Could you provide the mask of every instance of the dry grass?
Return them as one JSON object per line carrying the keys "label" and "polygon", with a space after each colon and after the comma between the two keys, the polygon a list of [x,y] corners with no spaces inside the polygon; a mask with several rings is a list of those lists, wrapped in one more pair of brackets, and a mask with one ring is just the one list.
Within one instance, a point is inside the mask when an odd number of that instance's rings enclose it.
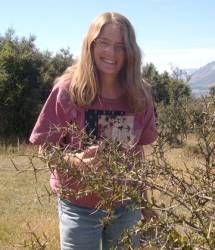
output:
{"label": "dry grass", "polygon": [[[59,249],[58,244],[58,227],[57,216],[56,199],[55,197],[50,199],[44,185],[48,185],[48,173],[44,172],[38,175],[37,182],[32,171],[26,171],[18,173],[9,159],[12,158],[16,166],[19,170],[23,170],[29,167],[29,161],[27,157],[16,155],[18,154],[8,154],[7,152],[3,151],[0,156],[0,249],[24,249],[24,245],[26,245],[25,249],[38,249],[39,243],[36,244],[37,239],[33,234],[35,233],[39,239],[40,243],[42,244],[48,239],[47,249]],[[32,151],[32,149],[26,146],[25,151]],[[42,166],[41,161],[36,163]],[[35,248],[32,246],[36,243]]]}
{"label": "dry grass", "polygon": [[[45,172],[38,174],[38,180],[36,181],[32,171],[25,171],[21,173],[17,172],[10,161],[10,157],[12,158],[19,170],[29,168],[29,161],[27,157],[19,155],[26,153],[28,154],[33,152],[35,148],[20,145],[17,153],[17,148],[7,148],[5,147],[0,149],[0,249],[24,249],[24,245],[26,245],[26,249],[40,249],[36,239],[37,236],[41,244],[47,241],[46,249],[59,249],[59,239],[56,198],[52,196],[50,201],[48,195],[44,185],[48,185],[49,174]],[[194,167],[200,157],[191,151],[188,152],[187,147],[191,146],[195,146],[195,138],[189,138],[186,145],[181,148],[173,148],[167,152],[168,161],[177,168],[183,169],[185,166],[190,167]],[[37,166],[43,166],[43,162],[36,161]],[[146,152],[151,151],[147,147]],[[39,200],[37,194],[39,194]],[[33,235],[35,233],[36,237]]]}

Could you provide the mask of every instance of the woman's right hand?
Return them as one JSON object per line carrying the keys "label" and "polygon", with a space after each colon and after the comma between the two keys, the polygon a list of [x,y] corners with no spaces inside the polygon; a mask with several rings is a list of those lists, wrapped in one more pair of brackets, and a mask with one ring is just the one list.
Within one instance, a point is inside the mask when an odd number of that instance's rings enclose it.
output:
{"label": "woman's right hand", "polygon": [[88,166],[88,167],[92,168],[96,168],[100,166],[101,165],[99,160],[98,158],[98,154],[104,147],[102,143],[101,144],[95,145],[89,147],[83,151],[79,153],[65,155],[64,159],[72,165],[70,166],[74,166],[79,168]]}

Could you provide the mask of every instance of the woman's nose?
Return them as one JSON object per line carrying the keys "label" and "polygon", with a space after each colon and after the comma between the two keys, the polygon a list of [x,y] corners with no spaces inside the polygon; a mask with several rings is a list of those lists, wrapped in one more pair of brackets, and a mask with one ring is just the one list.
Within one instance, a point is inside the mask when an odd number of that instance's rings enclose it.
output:
{"label": "woman's nose", "polygon": [[113,45],[109,45],[108,47],[107,45],[106,52],[107,52],[112,55],[114,55],[116,53],[115,48],[115,46]]}

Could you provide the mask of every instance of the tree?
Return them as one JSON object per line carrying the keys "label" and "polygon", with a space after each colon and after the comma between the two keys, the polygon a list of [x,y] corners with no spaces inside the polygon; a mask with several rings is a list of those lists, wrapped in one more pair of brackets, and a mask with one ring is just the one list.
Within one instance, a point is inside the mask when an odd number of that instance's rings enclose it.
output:
{"label": "tree", "polygon": [[73,63],[73,57],[68,50],[63,49],[53,57],[50,52],[41,53],[35,46],[35,37],[31,35],[28,39],[24,37],[20,38],[16,37],[14,30],[9,29],[4,36],[0,37],[0,105],[0,138],[7,138],[12,137],[27,138],[34,124],[39,111],[47,96],[52,86],[54,79],[61,74],[67,67]]}
{"label": "tree", "polygon": [[152,85],[154,96],[156,103],[163,103],[166,105],[170,103],[172,99],[173,100],[177,101],[178,99],[183,97],[187,97],[191,95],[191,91],[189,86],[187,84],[188,80],[189,82],[189,78],[184,72],[184,71],[177,69],[177,68],[173,70],[172,74],[170,74],[166,71],[163,71],[165,72],[159,74],[155,67],[151,62],[150,64],[146,64],[142,69],[142,77]]}
{"label": "tree", "polygon": [[214,85],[212,86],[211,86],[209,90],[209,94],[212,96],[215,96],[215,85]]}
{"label": "tree", "polygon": [[42,91],[42,98],[44,101],[47,97],[53,85],[53,82],[56,77],[61,75],[65,70],[66,68],[74,63],[74,59],[69,49],[61,49],[61,50],[54,55],[54,56],[48,51],[44,52],[43,57],[43,66],[41,70],[41,74],[42,80],[41,85]]}
{"label": "tree", "polygon": [[35,38],[31,35],[29,39],[23,38],[20,40],[14,36],[13,30],[9,30],[6,34],[4,38],[1,38],[0,57],[0,99],[1,105],[0,112],[1,116],[0,135],[6,137],[15,134],[23,136],[29,131],[29,127],[37,111],[37,105],[39,97],[39,89],[37,84],[40,79],[40,68],[42,63],[41,58],[34,44]]}

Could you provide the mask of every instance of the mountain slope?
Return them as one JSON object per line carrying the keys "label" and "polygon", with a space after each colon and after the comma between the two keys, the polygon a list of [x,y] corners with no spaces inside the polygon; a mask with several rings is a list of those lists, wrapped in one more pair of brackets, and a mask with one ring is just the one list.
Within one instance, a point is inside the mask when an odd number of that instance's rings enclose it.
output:
{"label": "mountain slope", "polygon": [[215,61],[210,63],[209,63],[202,67],[196,70],[191,76],[189,83],[191,86],[192,91],[193,89],[193,93],[200,94],[204,94],[208,91],[211,86],[215,85]]}

